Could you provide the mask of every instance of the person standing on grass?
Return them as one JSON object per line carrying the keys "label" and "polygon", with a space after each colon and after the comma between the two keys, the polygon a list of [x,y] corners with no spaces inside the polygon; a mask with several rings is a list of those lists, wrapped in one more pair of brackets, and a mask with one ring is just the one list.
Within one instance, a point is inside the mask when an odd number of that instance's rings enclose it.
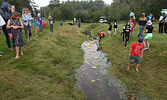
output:
{"label": "person standing on grass", "polygon": [[143,37],[143,31],[145,27],[147,22],[147,18],[145,17],[145,13],[142,13],[142,15],[139,19],[140,32],[138,35],[139,38],[140,36]]}
{"label": "person standing on grass", "polygon": [[[22,16],[24,27],[26,37],[28,42],[31,40],[32,30],[32,22],[33,18],[31,16],[29,12],[29,9],[27,8],[23,11],[25,11],[23,15]],[[28,35],[29,32],[29,37]]]}
{"label": "person standing on grass", "polygon": [[123,46],[127,46],[127,44],[129,40],[131,28],[130,22],[128,21],[125,26],[125,45]]}
{"label": "person standing on grass", "polygon": [[36,37],[38,37],[39,30],[38,25],[38,16],[35,16],[34,22],[35,32]]}
{"label": "person standing on grass", "polygon": [[[4,23],[7,23],[10,18],[11,14],[10,8],[10,4],[7,2],[3,2],[1,5],[0,14],[4,20],[6,22]],[[9,31],[6,27],[6,24],[4,26],[3,24],[2,29],[4,33],[6,38],[6,42],[9,49],[12,50],[14,49],[11,47],[10,40],[9,36],[10,30]]]}
{"label": "person standing on grass", "polygon": [[133,32],[134,28],[136,25],[135,19],[132,17],[131,16],[130,23],[131,29],[131,33],[133,36]]}
{"label": "person standing on grass", "polygon": [[80,33],[81,23],[81,19],[79,17],[78,26],[78,33]]}
{"label": "person standing on grass", "polygon": [[38,13],[38,22],[39,32],[42,33],[43,33],[43,28],[42,24],[43,24],[42,18],[40,13]]}
{"label": "person standing on grass", "polygon": [[164,31],[163,30],[166,17],[164,12],[163,14],[162,12],[162,16],[160,16],[159,21],[159,33],[163,33]]}
{"label": "person standing on grass", "polygon": [[109,27],[108,29],[109,37],[111,37],[112,25],[111,23],[108,23]]}
{"label": "person standing on grass", "polygon": [[50,33],[53,33],[53,29],[55,21],[54,20],[51,15],[49,18],[49,21]]}
{"label": "person standing on grass", "polygon": [[[1,27],[6,24],[4,20],[0,14],[0,35],[1,33]],[[0,53],[4,53],[2,52],[0,52]],[[0,56],[2,56],[1,54]]]}
{"label": "person standing on grass", "polygon": [[165,19],[164,29],[164,33],[166,33],[167,35],[167,16]]}
{"label": "person standing on grass", "polygon": [[141,63],[141,59],[143,56],[143,38],[141,37],[139,37],[137,42],[136,42],[132,44],[129,52],[130,60],[127,70],[128,71],[129,71],[131,64],[137,63],[136,70],[138,72],[139,72],[139,68]]}
{"label": "person standing on grass", "polygon": [[63,20],[60,20],[60,26],[63,26]]}
{"label": "person standing on grass", "polygon": [[19,19],[19,15],[21,15],[17,12],[15,10],[12,14],[11,18],[12,19],[8,20],[7,25],[7,29],[11,29],[11,31],[13,35],[12,40],[13,46],[16,50],[16,56],[15,57],[16,59],[19,58],[19,50],[22,56],[23,54],[24,56],[22,48],[23,47],[23,43],[22,30],[20,30],[24,28],[22,21]]}
{"label": "person standing on grass", "polygon": [[[146,49],[150,50],[149,44],[149,40],[151,40],[152,36],[152,32],[154,31],[155,33],[156,29],[152,26],[152,23],[150,19],[147,23],[146,32],[145,30],[146,35],[144,39],[144,49],[142,50],[146,50]],[[146,47],[146,45],[145,41],[147,41],[147,46],[149,47]]]}
{"label": "person standing on grass", "polygon": [[117,32],[117,28],[118,28],[117,24],[117,20],[115,18],[113,26],[113,33],[114,31],[113,35],[116,36]]}

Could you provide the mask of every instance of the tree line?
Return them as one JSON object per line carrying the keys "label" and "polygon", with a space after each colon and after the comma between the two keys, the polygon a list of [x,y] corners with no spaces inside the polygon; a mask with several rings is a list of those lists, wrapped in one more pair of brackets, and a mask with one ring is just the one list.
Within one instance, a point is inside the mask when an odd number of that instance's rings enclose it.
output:
{"label": "tree line", "polygon": [[112,4],[105,4],[103,0],[87,0],[77,1],[79,0],[68,1],[60,3],[59,0],[50,0],[50,4],[46,7],[42,9],[45,9],[45,13],[42,14],[46,16],[52,15],[56,20],[71,20],[74,18],[81,18],[82,20],[82,22],[98,22],[101,15],[102,16],[106,16],[108,21],[111,21],[115,19],[120,20],[128,20],[129,18],[129,14],[130,12],[134,12],[136,16],[137,20],[140,17],[143,12],[147,15],[150,13],[152,13],[155,17],[157,20],[161,14],[161,9],[163,9],[167,8],[165,4],[167,4],[167,0],[113,0]]}
{"label": "tree line", "polygon": [[60,3],[60,1],[58,0],[50,0],[50,4],[49,5],[45,7],[41,7],[39,11],[38,11],[37,7],[39,6],[35,4],[34,0],[0,0],[0,4],[4,1],[6,1],[10,3],[11,5],[15,5],[17,11],[21,13],[23,8],[27,8],[32,9],[33,13],[32,14],[33,16],[37,15],[38,12],[41,12],[42,16],[46,17],[46,18],[50,15],[57,20],[72,20],[75,18],[79,19],[80,17],[83,23],[84,22],[88,22],[86,23],[93,22],[98,22],[100,17],[105,15],[108,21],[113,21],[114,19],[121,20],[128,20],[129,18],[129,14],[130,12],[134,12],[136,16],[136,20],[137,19],[142,15],[140,14],[144,12],[147,16],[150,13],[152,13],[155,17],[157,20],[161,14],[161,9],[167,9],[167,6],[164,4],[167,4],[167,0],[112,0],[114,1],[110,4],[104,4],[106,3],[102,0],[84,0],[80,1],[76,0],[71,1],[67,1]]}
{"label": "tree line", "polygon": [[22,9],[25,8],[31,9],[31,11],[33,11],[32,15],[34,16],[39,12],[37,8],[39,6],[37,5],[36,4],[34,0],[0,0],[0,4],[1,6],[2,2],[9,2],[10,5],[14,5],[16,9],[16,11],[18,11],[21,15],[22,13]]}

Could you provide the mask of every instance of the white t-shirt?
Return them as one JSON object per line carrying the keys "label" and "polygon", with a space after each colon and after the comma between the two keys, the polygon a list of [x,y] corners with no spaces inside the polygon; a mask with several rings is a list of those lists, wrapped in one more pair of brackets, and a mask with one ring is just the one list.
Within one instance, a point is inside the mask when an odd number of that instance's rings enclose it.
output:
{"label": "white t-shirt", "polygon": [[0,26],[2,26],[6,24],[4,20],[0,14]]}
{"label": "white t-shirt", "polygon": [[166,24],[167,22],[167,17],[166,15],[165,22]]}

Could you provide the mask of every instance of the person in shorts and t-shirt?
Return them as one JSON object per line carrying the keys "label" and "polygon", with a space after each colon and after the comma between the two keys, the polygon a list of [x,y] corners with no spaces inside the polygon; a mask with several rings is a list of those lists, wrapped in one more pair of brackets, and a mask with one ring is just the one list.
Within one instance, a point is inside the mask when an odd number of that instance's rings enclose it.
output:
{"label": "person in shorts and t-shirt", "polygon": [[110,23],[108,23],[109,27],[108,29],[109,37],[111,36],[112,24]]}
{"label": "person in shorts and t-shirt", "polygon": [[136,70],[138,72],[139,72],[138,68],[139,68],[141,63],[141,59],[143,56],[143,38],[141,37],[139,37],[137,42],[136,42],[132,44],[129,52],[130,60],[127,70],[129,71],[129,69],[131,65],[132,64],[137,63]]}
{"label": "person in shorts and t-shirt", "polygon": [[[152,36],[152,32],[157,30],[152,26],[152,23],[150,19],[147,23],[146,32],[145,30],[146,35],[143,42],[144,42],[144,49],[142,50],[146,50],[146,49],[150,50],[149,44],[149,40],[151,40]],[[145,41],[147,41],[147,46],[149,47],[146,47],[146,45]]]}

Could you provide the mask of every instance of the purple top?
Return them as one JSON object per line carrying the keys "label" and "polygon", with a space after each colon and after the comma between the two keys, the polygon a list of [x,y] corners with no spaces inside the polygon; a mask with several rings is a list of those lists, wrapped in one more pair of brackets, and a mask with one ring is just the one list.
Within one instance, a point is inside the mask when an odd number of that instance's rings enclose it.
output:
{"label": "purple top", "polygon": [[41,25],[42,23],[42,17],[38,17],[38,21]]}

